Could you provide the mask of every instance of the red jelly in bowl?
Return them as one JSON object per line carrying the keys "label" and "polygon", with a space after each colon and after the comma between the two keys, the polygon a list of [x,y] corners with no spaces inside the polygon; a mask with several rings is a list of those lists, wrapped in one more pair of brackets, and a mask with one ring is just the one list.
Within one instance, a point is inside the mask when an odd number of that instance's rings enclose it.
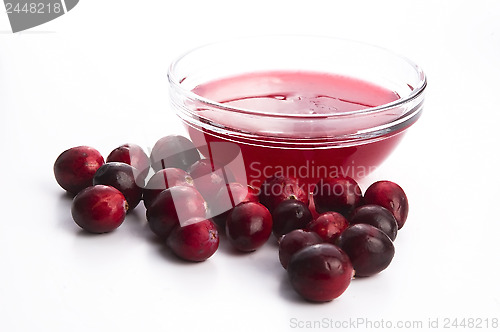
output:
{"label": "red jelly in bowl", "polygon": [[310,184],[315,184],[320,177],[349,176],[358,180],[369,174],[387,157],[401,139],[406,129],[418,119],[422,111],[426,78],[422,70],[409,60],[378,47],[347,40],[322,37],[290,36],[246,38],[203,46],[185,54],[172,64],[169,71],[171,101],[177,114],[185,125],[192,140],[204,155],[231,169],[239,181],[258,186],[266,178],[276,173],[304,179]]}

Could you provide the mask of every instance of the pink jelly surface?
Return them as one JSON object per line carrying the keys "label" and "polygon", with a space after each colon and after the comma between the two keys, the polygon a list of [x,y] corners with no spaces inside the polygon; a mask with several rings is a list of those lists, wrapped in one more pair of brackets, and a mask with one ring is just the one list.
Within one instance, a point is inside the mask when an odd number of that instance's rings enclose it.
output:
{"label": "pink jelly surface", "polygon": [[313,72],[288,72],[261,72],[245,74],[237,77],[229,77],[197,86],[193,92],[208,99],[233,107],[259,111],[267,113],[294,114],[323,114],[340,113],[359,110],[382,105],[398,99],[398,95],[394,92],[370,83],[344,76]]}
{"label": "pink jelly surface", "polygon": [[[363,81],[344,76],[312,72],[281,72],[274,71],[252,73],[213,81],[197,86],[192,92],[205,98],[216,101],[229,107],[260,112],[274,116],[269,118],[210,111],[203,108],[197,109],[201,117],[218,125],[214,126],[188,126],[189,134],[196,145],[206,147],[201,149],[203,154],[229,165],[236,157],[242,159],[243,163],[233,163],[232,171],[239,181],[245,181],[257,187],[266,178],[278,172],[290,176],[304,178],[309,185],[321,178],[340,175],[361,179],[375,169],[394,148],[402,136],[400,131],[369,140],[345,144],[336,144],[332,137],[343,135],[359,128],[363,129],[378,125],[380,120],[376,117],[355,118],[341,122],[337,125],[318,118],[301,120],[296,118],[297,115],[309,115],[316,116],[336,114],[340,115],[386,104],[400,98],[396,93],[382,87]],[[287,119],[280,121],[278,115],[287,115]],[[244,135],[233,135],[229,131],[240,132]],[[245,133],[249,133],[250,137],[245,137]]]}

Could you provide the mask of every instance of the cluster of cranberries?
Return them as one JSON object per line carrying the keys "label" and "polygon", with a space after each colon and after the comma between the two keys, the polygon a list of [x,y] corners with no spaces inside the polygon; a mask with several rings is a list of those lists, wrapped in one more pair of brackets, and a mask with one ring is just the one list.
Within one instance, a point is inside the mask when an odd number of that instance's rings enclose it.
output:
{"label": "cluster of cranberries", "polygon": [[[297,179],[277,174],[263,182],[259,189],[235,182],[233,175],[228,170],[209,159],[202,159],[194,144],[184,137],[171,135],[160,139],[154,146],[149,157],[138,145],[125,144],[112,151],[104,162],[102,155],[91,147],[82,146],[63,151],[54,164],[55,177],[60,186],[74,195],[71,211],[74,221],[84,230],[94,233],[110,232],[121,225],[129,211],[135,208],[142,200],[146,208],[146,218],[151,230],[179,257],[191,261],[204,261],[215,253],[219,245],[219,232],[223,231],[234,248],[246,252],[254,251],[264,245],[273,233],[279,244],[279,260],[287,272],[293,288],[307,300],[318,302],[329,301],[341,295],[349,285],[353,276],[364,277],[379,273],[389,265],[395,253],[393,242],[399,229],[404,226],[408,213],[408,203],[404,191],[395,183],[388,181],[374,182],[363,195],[358,184],[349,177],[322,178],[310,193]],[[148,177],[152,167],[154,174]]]}

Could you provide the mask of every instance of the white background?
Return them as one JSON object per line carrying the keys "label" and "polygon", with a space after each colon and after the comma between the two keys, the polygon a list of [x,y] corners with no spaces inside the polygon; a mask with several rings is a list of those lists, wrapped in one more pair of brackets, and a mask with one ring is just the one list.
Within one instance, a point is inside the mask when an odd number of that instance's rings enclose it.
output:
{"label": "white background", "polygon": [[[319,320],[327,331],[334,325],[367,318],[374,324],[421,321],[424,330],[437,319],[442,330],[446,319],[478,319],[473,322],[484,331],[493,319],[500,319],[498,184],[498,94],[500,71],[500,1],[245,1],[168,1],[82,0],[73,10],[58,19],[22,33],[12,34],[5,12],[0,13],[0,203],[0,331],[288,331]],[[71,201],[53,179],[52,166],[58,154],[75,145],[94,145],[106,156],[115,146],[131,141],[149,149],[163,135],[181,132],[180,123],[170,110],[166,74],[169,63],[183,52],[198,45],[229,37],[267,33],[315,34],[348,38],[380,45],[407,56],[423,67],[429,80],[424,114],[389,159],[362,184],[363,190],[374,180],[389,179],[401,184],[411,203],[409,219],[396,240],[396,256],[388,269],[375,277],[355,280],[341,297],[325,305],[304,302],[291,290],[272,242],[253,254],[235,254],[224,241],[214,257],[201,264],[182,263],[157,243],[147,227],[142,204],[115,233],[89,237],[73,223],[70,213]],[[369,330],[363,324],[351,330]]]}

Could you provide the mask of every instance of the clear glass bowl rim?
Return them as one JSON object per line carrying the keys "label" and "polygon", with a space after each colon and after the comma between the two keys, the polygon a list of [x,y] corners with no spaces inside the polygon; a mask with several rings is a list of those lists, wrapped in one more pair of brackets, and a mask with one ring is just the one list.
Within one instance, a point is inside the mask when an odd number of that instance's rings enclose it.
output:
{"label": "clear glass bowl rim", "polygon": [[[368,43],[343,38],[319,36],[297,35],[265,35],[267,36],[233,38],[205,44],[192,49],[184,53],[175,59],[170,65],[167,76],[171,87],[182,93],[185,97],[221,110],[262,117],[273,117],[303,119],[334,118],[354,116],[367,116],[393,108],[401,106],[418,98],[424,93],[427,85],[427,78],[421,67],[408,58],[385,48]],[[289,114],[268,112],[231,106],[226,105],[204,97],[182,87],[182,77],[176,76],[176,69],[179,63],[187,56],[193,53],[206,48],[225,44],[229,46],[231,42],[246,40],[258,40],[264,38],[318,38],[333,42],[337,41],[350,43],[384,52],[405,62],[418,74],[419,79],[418,83],[408,95],[400,98],[392,102],[374,107],[346,112],[338,113],[306,114]]]}

